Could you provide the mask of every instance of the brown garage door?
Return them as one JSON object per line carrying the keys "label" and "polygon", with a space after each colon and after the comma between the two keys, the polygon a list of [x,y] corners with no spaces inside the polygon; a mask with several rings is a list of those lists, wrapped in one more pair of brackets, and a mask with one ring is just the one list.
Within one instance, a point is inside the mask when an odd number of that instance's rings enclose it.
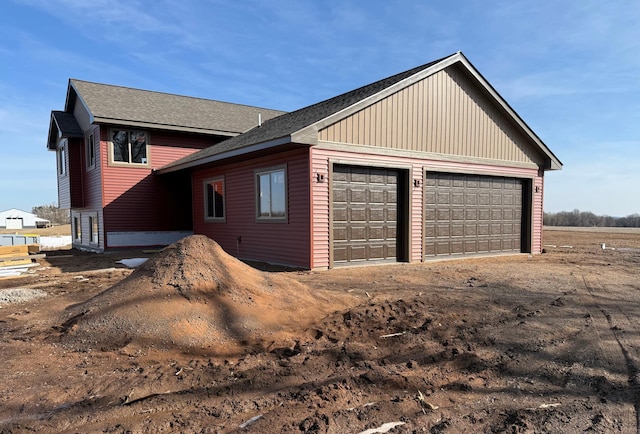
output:
{"label": "brown garage door", "polygon": [[399,171],[381,168],[335,165],[332,178],[333,210],[333,264],[340,265],[377,261],[396,261],[397,253],[398,189]]}
{"label": "brown garage door", "polygon": [[513,178],[427,172],[425,179],[425,258],[443,255],[457,255],[498,252],[521,252],[523,217],[523,180]]}

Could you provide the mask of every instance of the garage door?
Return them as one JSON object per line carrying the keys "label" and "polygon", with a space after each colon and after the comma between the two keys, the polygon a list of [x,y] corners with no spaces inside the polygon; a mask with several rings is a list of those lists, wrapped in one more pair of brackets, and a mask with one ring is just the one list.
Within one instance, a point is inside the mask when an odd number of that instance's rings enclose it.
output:
{"label": "garage door", "polygon": [[346,265],[354,263],[396,261],[397,257],[398,185],[399,175],[397,170],[381,168],[335,165],[332,178],[333,240],[333,265]]}
{"label": "garage door", "polygon": [[23,219],[21,218],[6,218],[6,229],[23,229]]}
{"label": "garage door", "polygon": [[523,183],[522,179],[499,177],[427,172],[425,179],[425,242],[424,251],[425,257],[500,252],[521,252],[523,220]]}

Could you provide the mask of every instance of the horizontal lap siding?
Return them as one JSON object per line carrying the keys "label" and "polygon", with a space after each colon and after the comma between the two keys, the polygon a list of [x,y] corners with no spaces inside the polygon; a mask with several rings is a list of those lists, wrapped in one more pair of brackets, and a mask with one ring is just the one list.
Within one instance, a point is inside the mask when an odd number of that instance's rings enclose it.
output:
{"label": "horizontal lap siding", "polygon": [[[421,261],[423,249],[423,175],[425,170],[458,173],[479,173],[490,175],[528,179],[534,179],[534,184],[542,181],[536,169],[441,161],[409,157],[369,154],[360,154],[334,149],[335,144],[328,144],[331,149],[323,148],[321,143],[311,150],[313,173],[324,173],[329,177],[330,161],[346,164],[388,167],[411,170],[409,188],[410,206],[410,261]],[[313,212],[313,268],[329,267],[330,237],[330,180],[323,183],[312,182]],[[534,235],[533,239],[534,249],[541,232],[541,224],[536,223],[542,216],[541,198],[534,193],[533,229]],[[414,187],[413,179],[420,180],[420,187]]]}
{"label": "horizontal lap siding", "polygon": [[542,239],[543,229],[543,208],[544,176],[544,172],[540,171],[534,182],[533,192],[532,193],[534,197],[533,204],[533,220],[532,253],[541,253],[543,241]]}
{"label": "horizontal lap siding", "polygon": [[[95,158],[95,166],[91,168],[86,168],[84,183],[84,207],[91,209],[102,209],[102,166],[106,160],[101,149],[106,148],[106,143],[101,140],[100,129],[98,126],[93,126],[85,133],[85,137],[89,137],[92,133],[94,136],[94,146],[96,147]],[[85,167],[86,165],[86,154],[85,156]]]}
{"label": "horizontal lap siding", "polygon": [[[330,266],[330,245],[331,241],[330,232],[330,196],[329,192],[330,184],[329,175],[330,161],[337,162],[341,164],[361,165],[407,169],[412,173],[413,178],[421,179],[422,165],[421,160],[375,155],[355,154],[343,151],[324,149],[315,146],[312,150],[312,163],[315,173],[325,173],[325,183],[312,182],[313,208],[313,237],[314,241],[313,262],[314,268],[325,268]],[[410,221],[410,261],[417,261],[421,260],[422,218],[422,188],[414,188],[410,180],[410,208],[411,212]]]}
{"label": "horizontal lap siding", "polygon": [[[151,167],[134,167],[110,166],[108,162],[109,142],[109,129],[105,127],[102,132],[102,141],[100,153],[101,165],[103,172],[103,200],[105,224],[106,231],[149,231],[180,230],[185,228],[175,228],[168,216],[176,211],[169,208],[166,199],[168,190],[163,181],[153,172],[151,168],[159,168],[178,159],[191,154],[209,143],[206,139],[198,139],[188,136],[184,140],[178,137],[157,132],[150,132],[149,159]],[[187,187],[184,192],[185,196],[190,194]]]}
{"label": "horizontal lap siding", "polygon": [[[206,235],[218,242],[227,252],[240,258],[310,268],[310,212],[309,189],[310,178],[309,161],[309,149],[304,149],[285,152],[266,157],[254,159],[241,163],[220,166],[193,171],[194,232]],[[258,221],[256,217],[256,171],[273,168],[286,166],[287,186],[287,210],[288,218],[286,222],[268,222]],[[204,220],[204,180],[215,177],[224,177],[225,222],[208,222]]]}
{"label": "horizontal lap siding", "polygon": [[[329,156],[321,150],[312,146],[311,151],[312,174],[315,179],[312,178],[312,189],[311,191],[313,204],[312,211],[312,241],[313,239],[312,263],[310,268],[328,267],[330,259],[329,236],[330,213],[329,176]],[[324,176],[324,182],[317,182],[317,175]]]}

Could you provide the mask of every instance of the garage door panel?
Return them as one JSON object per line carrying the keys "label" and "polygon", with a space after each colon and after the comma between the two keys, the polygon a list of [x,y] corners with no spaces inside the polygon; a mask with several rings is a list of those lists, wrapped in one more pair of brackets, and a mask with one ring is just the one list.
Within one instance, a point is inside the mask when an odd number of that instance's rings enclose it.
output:
{"label": "garage door panel", "polygon": [[334,227],[333,252],[333,262],[337,265],[359,262],[396,260],[396,248],[398,184],[398,171],[389,169],[354,166],[335,165],[333,170],[332,183]]}
{"label": "garage door panel", "polygon": [[493,177],[489,176],[436,173],[427,173],[425,178],[424,241],[424,256],[453,255],[495,252],[520,251],[523,219],[523,181],[516,178]]}

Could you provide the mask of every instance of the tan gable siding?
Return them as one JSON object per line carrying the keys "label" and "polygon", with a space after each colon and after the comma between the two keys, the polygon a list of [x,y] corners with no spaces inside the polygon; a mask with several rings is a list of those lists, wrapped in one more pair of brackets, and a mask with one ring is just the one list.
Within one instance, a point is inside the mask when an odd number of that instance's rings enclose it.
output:
{"label": "tan gable siding", "polygon": [[368,107],[320,131],[318,136],[321,141],[344,143],[475,158],[496,160],[521,164],[543,164],[543,159],[499,109],[474,86],[459,68],[449,67],[375,103]]}

